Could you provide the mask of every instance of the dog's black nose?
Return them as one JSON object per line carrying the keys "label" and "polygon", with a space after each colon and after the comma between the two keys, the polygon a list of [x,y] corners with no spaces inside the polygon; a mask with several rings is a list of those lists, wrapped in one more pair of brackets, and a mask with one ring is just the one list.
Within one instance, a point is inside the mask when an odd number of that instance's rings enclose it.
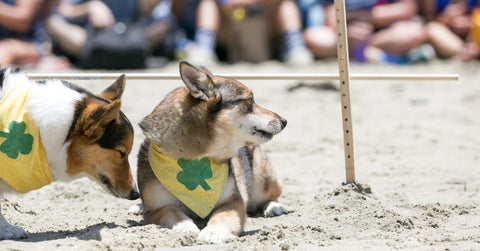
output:
{"label": "dog's black nose", "polygon": [[287,120],[283,118],[280,119],[281,125],[281,129],[284,129],[285,128],[287,124]]}
{"label": "dog's black nose", "polygon": [[132,190],[131,191],[128,198],[130,200],[135,200],[139,198],[140,196],[139,192],[134,189]]}

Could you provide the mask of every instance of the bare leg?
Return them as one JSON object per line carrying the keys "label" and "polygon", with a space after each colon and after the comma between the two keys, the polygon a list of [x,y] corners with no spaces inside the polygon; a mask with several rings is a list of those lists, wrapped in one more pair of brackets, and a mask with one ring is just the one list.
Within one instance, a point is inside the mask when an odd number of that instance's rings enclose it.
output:
{"label": "bare leg", "polygon": [[336,53],[336,39],[335,32],[327,26],[318,26],[309,28],[304,31],[304,38],[307,46],[313,53],[317,58],[330,58],[335,57]]}
{"label": "bare leg", "polygon": [[313,62],[313,56],[306,46],[302,32],[302,26],[300,12],[296,3],[291,0],[283,0],[278,2],[272,3],[267,6],[267,20],[271,22],[269,26],[271,29],[271,37],[275,37],[280,33],[283,37],[286,48],[284,62],[294,65],[307,65]]}
{"label": "bare leg", "polygon": [[428,37],[425,29],[421,23],[412,21],[403,21],[396,23],[389,28],[384,29],[379,31],[372,36],[370,45],[380,49],[388,53],[399,54],[405,54],[410,50],[419,46],[427,41]]}
{"label": "bare leg", "polygon": [[220,20],[220,15],[219,11],[218,6],[215,0],[203,0],[199,3],[198,7],[197,24],[197,29],[204,29],[217,33],[219,28]]}
{"label": "bare leg", "polygon": [[82,27],[68,23],[60,17],[54,15],[54,16],[49,17],[46,23],[47,29],[55,40],[57,41],[61,49],[72,56],[79,57],[81,53],[82,49],[85,44],[87,37],[87,33]]}
{"label": "bare leg", "polygon": [[197,17],[196,24],[195,43],[192,47],[187,49],[187,60],[194,64],[210,65],[215,63],[217,60],[215,50],[217,43],[217,37],[219,34],[221,13],[215,0],[201,0],[197,7]]}
{"label": "bare leg", "polygon": [[294,1],[286,0],[288,1],[281,1],[280,5],[278,7],[278,17],[277,21],[279,22],[280,26],[280,31],[283,33],[291,32],[301,30],[301,20],[300,13],[296,4]]}
{"label": "bare leg", "polygon": [[0,41],[0,65],[7,66],[13,64],[36,63],[39,59],[39,55],[37,49],[33,43],[14,39],[5,39]]}
{"label": "bare leg", "polygon": [[444,58],[449,58],[454,56],[458,54],[462,51],[463,43],[462,39],[445,26],[442,24],[435,22],[431,22],[427,24],[427,32],[429,41],[434,48],[438,56]]}

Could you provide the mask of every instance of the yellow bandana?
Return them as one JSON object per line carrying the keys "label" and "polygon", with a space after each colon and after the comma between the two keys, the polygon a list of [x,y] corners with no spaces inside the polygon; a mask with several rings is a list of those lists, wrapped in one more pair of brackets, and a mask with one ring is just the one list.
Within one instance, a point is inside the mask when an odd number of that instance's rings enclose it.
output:
{"label": "yellow bandana", "polygon": [[38,189],[54,181],[50,171],[43,146],[40,139],[39,130],[28,116],[26,104],[30,94],[27,91],[28,87],[28,83],[22,83],[17,85],[4,97],[0,101],[0,178],[17,191],[23,193]]}
{"label": "yellow bandana", "polygon": [[228,163],[218,164],[207,158],[192,161],[183,159],[177,160],[162,154],[158,146],[151,142],[149,148],[149,159],[151,167],[157,178],[168,191],[169,191],[200,217],[205,218],[212,210],[218,201],[223,191],[228,175]]}

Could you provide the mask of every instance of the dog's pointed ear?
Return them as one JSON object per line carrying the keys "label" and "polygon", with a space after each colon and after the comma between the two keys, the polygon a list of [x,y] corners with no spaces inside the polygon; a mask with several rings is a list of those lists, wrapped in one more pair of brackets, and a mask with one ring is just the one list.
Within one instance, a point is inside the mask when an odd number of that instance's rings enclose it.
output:
{"label": "dog's pointed ear", "polygon": [[186,86],[190,91],[191,96],[195,98],[207,101],[211,99],[217,97],[215,92],[211,74],[206,68],[199,69],[184,61],[181,61],[179,65],[181,77]]}
{"label": "dog's pointed ear", "polygon": [[107,104],[101,105],[94,104],[95,107],[90,110],[82,119],[82,127],[84,136],[92,140],[98,140],[104,133],[108,124],[119,116],[121,104],[121,100],[115,100]]}
{"label": "dog's pointed ear", "polygon": [[102,92],[99,96],[106,99],[111,101],[115,100],[120,99],[124,91],[126,83],[126,75],[122,74],[117,80]]}

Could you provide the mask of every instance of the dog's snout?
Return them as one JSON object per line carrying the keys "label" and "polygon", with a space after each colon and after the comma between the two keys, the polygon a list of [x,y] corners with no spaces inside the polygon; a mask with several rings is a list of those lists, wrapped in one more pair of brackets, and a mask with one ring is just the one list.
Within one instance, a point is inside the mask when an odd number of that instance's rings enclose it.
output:
{"label": "dog's snout", "polygon": [[282,117],[283,118],[280,118],[281,127],[282,131],[286,126],[287,124],[287,120],[286,119]]}
{"label": "dog's snout", "polygon": [[130,192],[128,199],[131,200],[135,200],[139,198],[140,196],[139,192],[134,189],[133,188]]}

